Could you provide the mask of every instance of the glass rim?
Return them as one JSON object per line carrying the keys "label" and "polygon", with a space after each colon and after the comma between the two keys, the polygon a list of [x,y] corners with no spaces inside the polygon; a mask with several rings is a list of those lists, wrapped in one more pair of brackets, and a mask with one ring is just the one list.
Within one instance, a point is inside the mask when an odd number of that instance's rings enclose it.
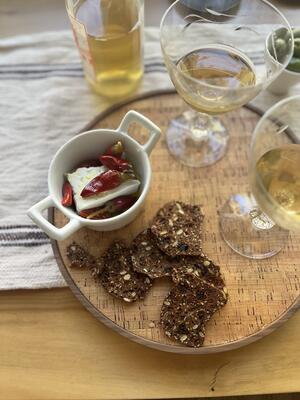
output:
{"label": "glass rim", "polygon": [[[264,82],[257,83],[254,85],[242,87],[234,89],[222,86],[211,84],[204,81],[199,80],[190,76],[181,70],[177,70],[179,73],[192,82],[196,83],[211,89],[217,89],[226,92],[230,92],[234,90],[240,92],[246,91],[260,87],[258,86],[266,87],[274,80],[276,79],[283,70],[285,70],[290,61],[293,56],[293,52],[292,52],[285,63],[281,64],[276,60],[274,59],[275,62],[282,67],[280,70],[269,79]],[[183,0],[175,0],[166,10],[163,15],[161,19],[159,30],[160,36],[160,43],[161,47],[164,57],[167,57],[175,68],[177,68],[176,64],[166,53],[163,46],[162,41],[162,32],[164,23],[166,18],[170,11],[174,7]],[[286,27],[290,32],[293,43],[293,49],[294,47],[294,38],[292,28],[289,22],[285,16],[280,10],[267,0],[258,0],[267,5],[275,11],[282,19],[286,23]],[[269,37],[272,32],[270,32],[265,40],[267,41]],[[232,46],[236,51],[240,50]],[[225,45],[229,47],[229,45]]]}
{"label": "glass rim", "polygon": [[[250,151],[252,155],[252,153],[253,147],[256,140],[256,137],[260,128],[263,123],[269,116],[273,114],[276,109],[281,107],[285,104],[295,100],[298,99],[300,103],[300,93],[296,95],[290,96],[279,101],[274,104],[268,109],[266,111],[261,117],[257,123],[254,129],[253,134],[251,141],[251,146]],[[293,143],[299,145],[300,145],[300,143]]]}

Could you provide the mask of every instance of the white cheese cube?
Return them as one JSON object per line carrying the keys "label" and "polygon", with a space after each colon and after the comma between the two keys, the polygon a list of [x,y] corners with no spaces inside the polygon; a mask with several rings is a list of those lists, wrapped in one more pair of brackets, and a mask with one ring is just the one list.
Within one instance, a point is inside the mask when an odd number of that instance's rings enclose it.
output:
{"label": "white cheese cube", "polygon": [[103,205],[108,201],[120,196],[127,195],[135,193],[138,189],[140,185],[140,181],[136,179],[131,179],[124,182],[116,188],[88,197],[84,198],[80,195],[85,186],[93,179],[100,174],[108,170],[104,165],[100,167],[86,167],[78,168],[75,172],[67,174],[67,178],[72,187],[74,196],[74,200],[76,207],[77,212],[78,212],[92,208],[99,207]]}

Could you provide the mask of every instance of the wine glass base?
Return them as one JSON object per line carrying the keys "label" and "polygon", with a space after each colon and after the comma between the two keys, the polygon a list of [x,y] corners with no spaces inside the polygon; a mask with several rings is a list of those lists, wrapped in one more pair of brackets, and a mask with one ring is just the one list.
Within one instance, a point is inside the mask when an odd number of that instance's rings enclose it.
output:
{"label": "wine glass base", "polygon": [[229,136],[228,132],[220,120],[214,117],[199,113],[191,110],[185,112],[181,115],[171,120],[166,132],[166,138],[169,151],[174,157],[187,166],[192,167],[205,167],[213,164],[222,158],[225,154]]}
{"label": "wine glass base", "polygon": [[240,193],[231,196],[219,211],[220,230],[223,238],[228,245],[236,252],[241,255],[253,259],[261,259],[268,258],[277,254],[284,246],[289,236],[289,232],[275,224],[266,216],[258,217],[254,218],[250,213],[258,207],[252,194]]}

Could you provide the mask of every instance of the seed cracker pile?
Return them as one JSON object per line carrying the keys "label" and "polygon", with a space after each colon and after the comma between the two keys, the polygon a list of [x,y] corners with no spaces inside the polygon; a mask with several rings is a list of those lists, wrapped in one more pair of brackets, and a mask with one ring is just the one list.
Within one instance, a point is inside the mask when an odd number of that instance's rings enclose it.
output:
{"label": "seed cracker pile", "polygon": [[87,267],[110,294],[128,303],[143,299],[151,287],[154,278],[170,277],[174,284],[164,301],[161,310],[160,323],[167,336],[189,347],[201,347],[205,337],[205,326],[215,312],[219,310],[226,304],[228,295],[219,267],[202,253],[201,230],[204,217],[199,206],[186,204],[177,200],[164,205],[157,213],[150,227],[138,235],[129,247],[120,241],[113,243],[100,258],[95,258],[76,243],[71,244],[66,251],[72,267]]}

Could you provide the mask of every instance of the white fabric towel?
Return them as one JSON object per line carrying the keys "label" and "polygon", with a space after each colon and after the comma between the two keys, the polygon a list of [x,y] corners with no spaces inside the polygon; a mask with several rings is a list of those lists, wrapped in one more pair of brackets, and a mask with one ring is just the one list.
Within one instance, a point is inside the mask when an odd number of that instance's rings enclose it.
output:
{"label": "white fabric towel", "polygon": [[[26,209],[47,195],[47,170],[52,157],[59,147],[80,130],[96,115],[108,106],[109,102],[91,92],[84,79],[77,50],[70,31],[61,31],[21,36],[0,40],[0,113],[1,117],[0,134],[0,267],[0,289],[35,288],[46,288],[61,287],[66,285],[57,267],[48,238],[26,215]],[[159,32],[157,28],[145,28],[145,75],[139,92],[173,87],[171,83],[162,60],[159,42]],[[256,105],[266,108],[279,99],[265,93],[256,100]]]}

